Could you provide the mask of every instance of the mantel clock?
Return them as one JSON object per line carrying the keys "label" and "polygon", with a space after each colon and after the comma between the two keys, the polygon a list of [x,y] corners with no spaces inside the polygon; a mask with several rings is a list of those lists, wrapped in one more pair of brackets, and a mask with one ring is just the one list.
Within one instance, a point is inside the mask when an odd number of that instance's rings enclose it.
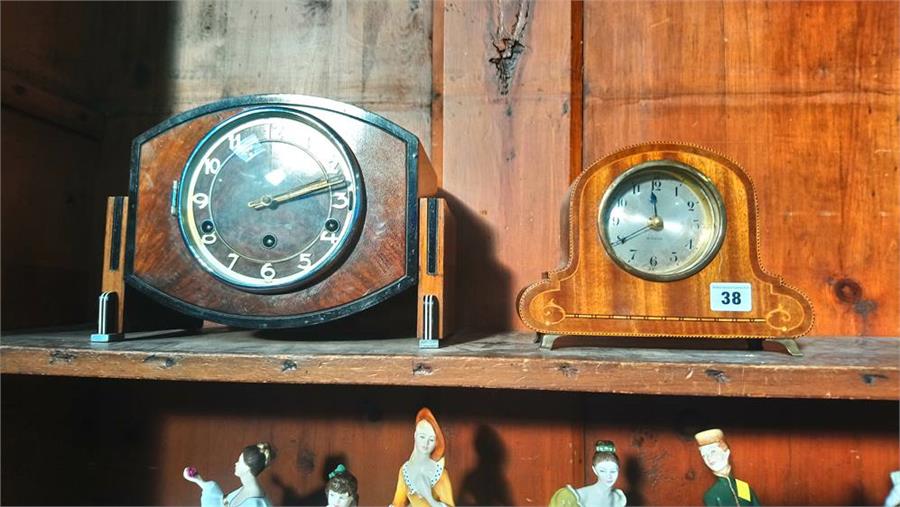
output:
{"label": "mantel clock", "polygon": [[720,155],[695,146],[670,143],[652,143],[630,147],[605,157],[584,171],[572,184],[566,204],[567,219],[563,227],[563,244],[568,248],[565,266],[523,290],[518,299],[518,313],[525,324],[543,336],[543,346],[552,347],[559,336],[632,336],[788,339],[808,333],[814,316],[807,297],[763,269],[759,262],[756,197],[750,180],[738,165]]}
{"label": "mantel clock", "polygon": [[[134,139],[129,198],[113,198],[109,206],[106,271],[161,303],[196,318],[245,328],[290,328],[322,323],[362,311],[417,284],[420,288],[420,337],[431,341],[447,333],[448,278],[444,270],[452,268],[452,219],[443,199],[437,198],[436,176],[418,138],[391,121],[353,106],[320,98],[291,95],[265,95],[225,99],[178,115]],[[122,289],[112,284],[104,284],[104,292],[117,294],[121,330]]]}

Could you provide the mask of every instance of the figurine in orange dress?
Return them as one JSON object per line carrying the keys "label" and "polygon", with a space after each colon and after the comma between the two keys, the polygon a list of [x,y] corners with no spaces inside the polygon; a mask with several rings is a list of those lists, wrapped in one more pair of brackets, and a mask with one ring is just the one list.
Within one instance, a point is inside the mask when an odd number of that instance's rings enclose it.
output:
{"label": "figurine in orange dress", "polygon": [[403,464],[399,471],[397,485],[391,507],[404,507],[408,505],[414,507],[455,507],[449,475],[446,470],[444,457],[445,443],[443,435],[437,422],[429,409],[423,407],[416,416],[413,450],[408,461]]}

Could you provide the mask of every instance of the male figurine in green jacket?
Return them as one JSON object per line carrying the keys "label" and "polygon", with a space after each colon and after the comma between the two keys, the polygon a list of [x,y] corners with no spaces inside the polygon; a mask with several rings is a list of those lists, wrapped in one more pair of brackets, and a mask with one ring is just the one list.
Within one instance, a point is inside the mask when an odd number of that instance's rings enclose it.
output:
{"label": "male figurine in green jacket", "polygon": [[706,465],[716,476],[716,481],[704,495],[704,505],[709,506],[760,506],[759,500],[755,493],[746,482],[734,478],[729,460],[730,456],[730,449],[725,441],[723,432],[719,429],[710,429],[696,434],[695,438],[698,444],[700,453]]}

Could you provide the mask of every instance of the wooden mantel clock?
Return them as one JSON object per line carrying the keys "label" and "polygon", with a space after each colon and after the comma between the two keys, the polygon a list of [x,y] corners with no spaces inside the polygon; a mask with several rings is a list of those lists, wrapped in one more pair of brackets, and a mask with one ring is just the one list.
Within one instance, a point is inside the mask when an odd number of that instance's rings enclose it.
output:
{"label": "wooden mantel clock", "polygon": [[526,288],[518,298],[518,313],[525,324],[540,333],[543,347],[553,347],[559,336],[625,336],[780,339],[790,351],[797,345],[790,339],[807,334],[813,323],[812,307],[806,297],[763,269],[759,262],[756,197],[750,180],[737,164],[719,155],[695,146],[669,143],[650,143],[627,148],[600,159],[577,178],[570,188],[563,242],[569,250],[563,269],[546,273],[544,279]]}
{"label": "wooden mantel clock", "polygon": [[245,328],[291,328],[327,322],[359,312],[419,284],[419,333],[423,346],[432,346],[451,329],[449,317],[453,224],[444,200],[437,197],[436,177],[418,138],[385,118],[350,105],[319,98],[291,95],[265,95],[226,99],[177,115],[136,138],[132,150],[131,186],[128,198],[111,198],[108,214],[107,257],[104,292],[119,305],[105,313],[114,330],[121,333],[123,322],[122,281],[177,311],[197,318]]}

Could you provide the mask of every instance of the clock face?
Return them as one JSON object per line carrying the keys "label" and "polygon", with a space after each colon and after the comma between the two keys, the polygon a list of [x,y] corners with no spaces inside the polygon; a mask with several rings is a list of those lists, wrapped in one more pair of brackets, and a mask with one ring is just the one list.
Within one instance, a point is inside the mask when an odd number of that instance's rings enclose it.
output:
{"label": "clock face", "polygon": [[357,161],[340,137],[320,121],[306,114],[285,107],[267,106],[248,110],[217,125],[197,144],[184,169],[177,190],[176,211],[183,239],[195,260],[213,276],[241,290],[263,293],[283,292],[311,284],[320,279],[353,248],[364,214],[364,188]]}
{"label": "clock face", "polygon": [[714,258],[723,241],[726,224],[724,204],[714,185],[700,172],[690,166],[674,161],[663,160],[644,163],[631,168],[615,179],[603,196],[599,208],[598,219],[599,237],[606,251],[616,264],[630,273],[647,280],[668,281],[683,279],[699,271]]}

